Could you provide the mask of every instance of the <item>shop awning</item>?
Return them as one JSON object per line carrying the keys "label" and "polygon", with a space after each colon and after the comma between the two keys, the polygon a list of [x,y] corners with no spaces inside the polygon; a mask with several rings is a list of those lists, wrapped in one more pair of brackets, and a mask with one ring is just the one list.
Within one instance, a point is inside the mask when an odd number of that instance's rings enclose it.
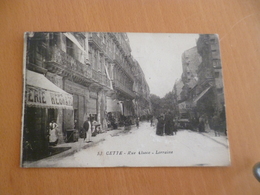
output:
{"label": "shop awning", "polygon": [[106,112],[121,112],[121,106],[119,104],[117,99],[114,99],[114,100],[109,97],[107,97],[106,100],[106,106],[107,104]]}
{"label": "shop awning", "polygon": [[195,105],[198,101],[199,100],[210,90],[211,86],[207,88],[198,95],[193,101],[193,102]]}
{"label": "shop awning", "polygon": [[26,70],[26,97],[25,101],[27,106],[38,107],[46,108],[65,109],[73,109],[73,96],[70,94],[66,92],[54,84],[43,75],[29,70]]}

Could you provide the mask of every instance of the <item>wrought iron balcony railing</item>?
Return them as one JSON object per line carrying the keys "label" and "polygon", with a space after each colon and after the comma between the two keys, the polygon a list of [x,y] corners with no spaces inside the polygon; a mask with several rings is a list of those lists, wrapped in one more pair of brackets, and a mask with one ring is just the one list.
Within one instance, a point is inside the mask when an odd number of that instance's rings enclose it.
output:
{"label": "wrought iron balcony railing", "polygon": [[127,94],[133,98],[135,97],[135,93],[120,82],[118,80],[114,80],[115,87],[123,92]]}
{"label": "wrought iron balcony railing", "polygon": [[100,49],[104,49],[104,46],[103,46],[101,38],[98,36],[97,37],[97,33],[92,33],[94,32],[90,33],[89,34],[89,42],[92,42],[96,44]]}
{"label": "wrought iron balcony railing", "polygon": [[102,73],[91,68],[91,66],[86,65],[77,60],[59,48],[55,46],[50,49],[49,55],[46,60],[46,68],[50,70],[52,70],[52,66],[56,66],[56,69],[64,70],[65,72],[80,76],[81,78],[85,78],[89,79],[89,82],[93,82],[93,81],[101,85],[111,88],[109,79],[108,79],[106,75],[102,75]]}
{"label": "wrought iron balcony railing", "polygon": [[109,88],[110,88],[110,82],[108,78],[107,79],[106,75],[103,75],[102,78],[102,84]]}
{"label": "wrought iron balcony railing", "polygon": [[101,72],[95,71],[97,70],[92,70],[92,78],[94,81],[99,83],[102,84],[102,77]]}
{"label": "wrought iron balcony railing", "polygon": [[71,71],[87,78],[91,79],[92,75],[92,72],[90,67],[89,66],[82,63],[66,53],[59,48],[55,46],[56,47],[52,47],[50,50],[49,56],[47,57],[46,62],[59,64],[59,68],[60,67],[70,72],[72,72]]}

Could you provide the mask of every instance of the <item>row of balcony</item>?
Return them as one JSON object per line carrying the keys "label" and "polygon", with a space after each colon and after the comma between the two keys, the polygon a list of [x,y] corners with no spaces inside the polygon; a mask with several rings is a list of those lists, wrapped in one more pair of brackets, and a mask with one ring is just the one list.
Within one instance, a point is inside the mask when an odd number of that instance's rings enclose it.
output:
{"label": "row of balcony", "polygon": [[71,72],[75,75],[79,75],[90,80],[101,84],[109,88],[110,88],[110,82],[106,75],[102,75],[102,73],[93,69],[89,66],[82,63],[66,53],[56,46],[51,48],[50,54],[47,58],[46,62],[49,63],[54,63],[58,65],[61,68],[67,71],[67,72]]}
{"label": "row of balcony", "polygon": [[131,50],[130,47],[126,41],[122,36],[122,33],[110,33],[114,39],[115,40],[117,41],[120,47],[124,50],[125,54],[128,54],[126,55],[130,54]]}
{"label": "row of balcony", "polygon": [[132,79],[134,79],[133,73],[129,67],[125,64],[124,65],[123,61],[118,54],[115,54],[115,59],[119,65],[120,63],[121,65],[121,66],[125,73]]}
{"label": "row of balcony", "polygon": [[[115,52],[112,51],[112,48],[107,45],[102,40],[97,34],[98,33],[89,33],[89,41],[90,43],[94,43],[102,52],[112,60],[114,60],[121,65],[126,72],[131,76],[132,74],[132,72],[129,67],[125,65],[121,56]],[[125,52],[130,54],[130,50],[124,45],[126,44],[124,41],[124,44],[122,46],[125,51]],[[118,40],[119,36],[118,38],[119,35],[116,35],[115,36]],[[112,34],[114,35],[115,34],[111,33]]]}
{"label": "row of balcony", "polygon": [[132,90],[128,88],[119,81],[118,80],[114,80],[114,84],[115,88],[123,92],[131,97],[131,98],[135,98],[135,94]]}
{"label": "row of balcony", "polygon": [[95,44],[105,55],[106,56],[110,58],[112,60],[114,60],[114,56],[113,53],[112,48],[111,48],[107,45],[102,40],[97,34],[98,33],[93,32],[91,33],[89,33],[89,42]]}

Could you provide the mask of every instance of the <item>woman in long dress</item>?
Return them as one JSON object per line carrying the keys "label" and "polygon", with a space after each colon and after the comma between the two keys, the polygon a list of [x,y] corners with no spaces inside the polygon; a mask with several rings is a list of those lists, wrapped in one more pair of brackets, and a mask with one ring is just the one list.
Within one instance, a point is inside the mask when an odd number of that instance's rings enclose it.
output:
{"label": "woman in long dress", "polygon": [[49,135],[49,145],[52,146],[56,146],[58,142],[58,129],[57,131],[58,126],[56,122],[55,124],[55,121],[53,121],[48,125],[50,126]]}
{"label": "woman in long dress", "polygon": [[169,110],[168,112],[165,116],[165,134],[168,135],[173,135],[174,127],[173,116],[171,112]]}
{"label": "woman in long dress", "polygon": [[156,134],[160,136],[163,136],[164,130],[164,121],[163,116],[160,116],[158,119],[158,121],[156,129]]}

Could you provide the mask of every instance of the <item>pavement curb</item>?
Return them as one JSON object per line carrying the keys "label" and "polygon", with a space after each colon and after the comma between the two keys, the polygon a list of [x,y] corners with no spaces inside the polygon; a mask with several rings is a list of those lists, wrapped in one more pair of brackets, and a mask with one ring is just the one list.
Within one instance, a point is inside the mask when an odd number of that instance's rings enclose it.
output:
{"label": "pavement curb", "polygon": [[[53,160],[66,157],[74,154],[84,149],[86,149],[95,145],[101,142],[105,141],[105,137],[109,136],[110,135],[115,135],[120,133],[124,131],[128,131],[129,130],[125,130],[124,127],[120,127],[122,128],[112,130],[108,130],[103,133],[98,134],[94,137],[92,137],[92,140],[96,138],[97,139],[88,143],[83,140],[80,141],[82,141],[81,143],[79,142],[80,138],[78,141],[74,142],[65,143],[57,145],[57,147],[71,147],[71,148],[67,150],[57,154],[52,155],[42,159],[34,161],[25,161],[21,166],[25,168],[35,167],[32,165],[40,163],[46,160]],[[101,136],[102,135],[106,134],[105,135],[107,136]],[[101,137],[99,139],[98,136],[100,136]]]}
{"label": "pavement curb", "polygon": [[228,145],[221,142],[215,139],[211,136],[206,133],[199,133],[202,135],[209,138],[210,139],[215,142],[222,145],[227,148],[229,148],[229,146]]}

